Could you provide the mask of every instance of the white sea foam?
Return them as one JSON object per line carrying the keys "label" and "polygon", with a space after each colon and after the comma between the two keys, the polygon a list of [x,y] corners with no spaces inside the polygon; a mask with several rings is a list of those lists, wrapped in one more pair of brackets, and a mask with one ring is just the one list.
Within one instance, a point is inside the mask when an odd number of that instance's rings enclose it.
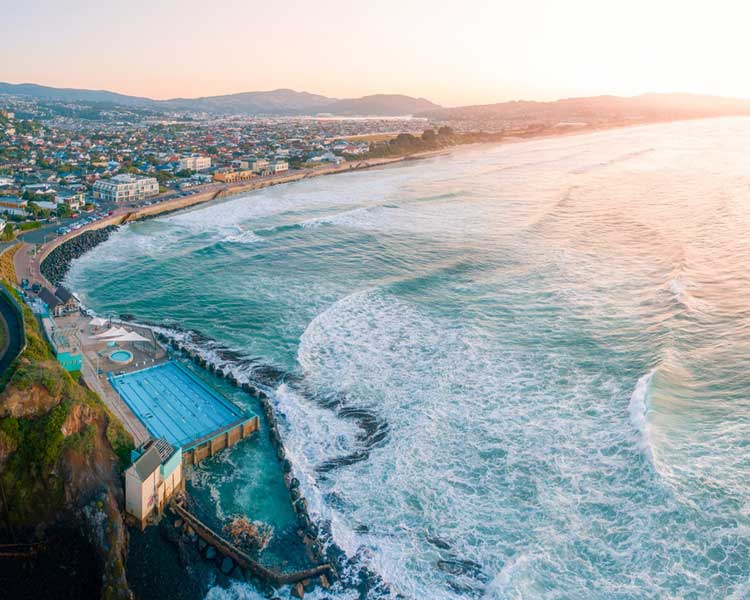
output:
{"label": "white sea foam", "polygon": [[259,236],[252,231],[246,231],[240,230],[236,233],[225,236],[221,241],[234,243],[247,244],[255,244],[263,242],[263,238]]}
{"label": "white sea foam", "polygon": [[653,461],[653,453],[649,436],[649,432],[648,413],[649,409],[648,400],[649,389],[656,370],[651,370],[650,372],[642,376],[637,382],[634,390],[631,396],[628,409],[630,415],[631,421],[636,428],[639,434],[639,446],[644,453]]}

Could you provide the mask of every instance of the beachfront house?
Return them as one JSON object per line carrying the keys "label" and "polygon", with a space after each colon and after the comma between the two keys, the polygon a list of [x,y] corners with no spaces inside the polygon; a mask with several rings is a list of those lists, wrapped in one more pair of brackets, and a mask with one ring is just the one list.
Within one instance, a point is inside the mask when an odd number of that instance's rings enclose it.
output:
{"label": "beachfront house", "polygon": [[159,187],[157,179],[152,177],[138,177],[128,174],[121,174],[108,179],[101,179],[96,182],[92,189],[93,197],[100,200],[119,203],[124,202],[142,201],[159,193]]}
{"label": "beachfront house", "polygon": [[64,286],[61,285],[56,288],[55,295],[61,302],[63,313],[68,313],[75,312],[80,308],[80,303],[77,297]]}
{"label": "beachfront house", "polygon": [[46,304],[50,314],[56,317],[62,316],[64,307],[62,301],[51,291],[47,288],[43,287],[38,294],[39,298]]}
{"label": "beachfront house", "polygon": [[258,174],[264,175],[270,172],[270,162],[266,159],[255,159],[251,164],[252,171]]}
{"label": "beachfront house", "polygon": [[183,485],[182,472],[182,448],[175,448],[164,439],[151,440],[132,452],[133,463],[125,472],[125,504],[126,512],[138,521],[142,530],[145,528],[148,518],[154,513],[161,514],[164,506],[178,489]]}
{"label": "beachfront house", "polygon": [[289,167],[288,163],[283,160],[275,160],[271,165],[271,171],[275,174],[277,174],[288,171]]}

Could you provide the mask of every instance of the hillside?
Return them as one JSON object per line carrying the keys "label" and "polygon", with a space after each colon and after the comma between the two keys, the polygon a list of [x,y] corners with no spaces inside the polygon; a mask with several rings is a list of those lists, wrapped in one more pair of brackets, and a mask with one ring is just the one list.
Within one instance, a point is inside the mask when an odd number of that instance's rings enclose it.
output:
{"label": "hillside", "polygon": [[423,112],[419,116],[448,121],[507,121],[511,126],[514,121],[526,123],[534,121],[550,124],[567,121],[573,121],[593,124],[599,122],[622,120],[627,121],[646,121],[750,114],[750,101],[727,98],[686,94],[646,94],[633,97],[601,96],[563,99],[549,102],[521,101],[438,109]]}
{"label": "hillside", "polygon": [[325,108],[325,112],[337,115],[398,116],[404,116],[439,109],[439,106],[426,99],[393,94],[378,94],[355,99],[347,99],[335,101]]}
{"label": "hillside", "polygon": [[204,112],[214,114],[279,115],[311,115],[326,113],[341,116],[403,116],[441,107],[425,99],[395,94],[380,94],[360,98],[340,99],[288,89],[280,89],[269,91],[258,91],[194,98],[177,98],[161,100],[126,95],[108,91],[50,87],[34,84],[13,84],[0,82],[0,94],[20,96],[42,100],[65,102],[108,103],[131,107],[162,111]]}
{"label": "hillside", "polygon": [[[120,473],[132,446],[132,440],[95,394],[80,384],[60,366],[49,348],[31,311],[23,307],[27,345],[19,357],[2,376],[0,389],[0,543],[22,545],[39,549],[23,559],[0,554],[0,588],[10,597],[58,597],[131,599],[124,567],[127,548],[127,533],[120,508],[123,503]],[[0,257],[0,269],[6,277],[12,270],[12,248]]]}
{"label": "hillside", "polygon": [[91,90],[68,88],[58,88],[28,83],[20,84],[15,84],[0,82],[0,94],[3,94],[67,102],[92,102],[99,103],[103,102],[117,104],[125,106],[152,107],[155,101],[147,98],[127,95],[103,90]]}
{"label": "hillside", "polygon": [[161,106],[172,109],[218,113],[269,114],[314,113],[336,102],[336,100],[319,95],[287,89],[279,89],[271,91],[249,92],[218,96],[197,98],[193,99],[185,98],[174,99],[161,102]]}

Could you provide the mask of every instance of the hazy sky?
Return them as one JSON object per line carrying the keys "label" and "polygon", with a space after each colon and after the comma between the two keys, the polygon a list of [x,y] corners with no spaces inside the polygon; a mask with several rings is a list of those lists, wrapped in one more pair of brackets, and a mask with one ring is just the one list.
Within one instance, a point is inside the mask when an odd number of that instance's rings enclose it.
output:
{"label": "hazy sky", "polygon": [[750,81],[746,63],[750,53],[750,1],[632,0],[617,2],[605,0],[455,0],[451,2],[419,0],[287,0],[282,2],[245,0],[54,0],[0,0],[0,81],[102,89],[158,98],[210,95],[287,87],[341,98],[376,93],[401,93],[426,97],[445,106],[519,99],[542,99],[607,93],[629,95],[650,91],[680,91],[750,97]]}

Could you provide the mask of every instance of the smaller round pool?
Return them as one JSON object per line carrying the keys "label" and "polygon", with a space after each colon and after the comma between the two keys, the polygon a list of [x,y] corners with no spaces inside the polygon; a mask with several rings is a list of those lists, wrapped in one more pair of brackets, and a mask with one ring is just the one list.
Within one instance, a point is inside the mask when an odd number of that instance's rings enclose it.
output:
{"label": "smaller round pool", "polygon": [[119,349],[114,351],[109,355],[109,359],[113,362],[120,364],[125,364],[129,363],[133,360],[133,356],[131,352],[126,350]]}

